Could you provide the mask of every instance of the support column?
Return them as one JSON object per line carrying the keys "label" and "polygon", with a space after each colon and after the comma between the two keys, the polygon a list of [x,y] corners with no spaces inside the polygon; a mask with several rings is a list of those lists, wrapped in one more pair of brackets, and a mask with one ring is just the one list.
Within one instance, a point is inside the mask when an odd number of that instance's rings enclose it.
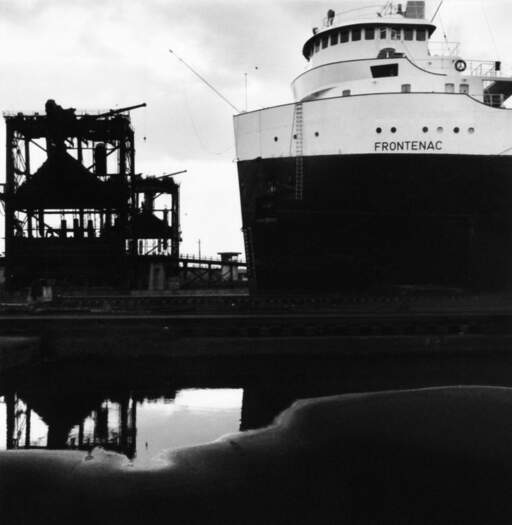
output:
{"label": "support column", "polygon": [[7,414],[6,420],[7,420],[6,448],[9,450],[13,449],[15,444],[15,394],[12,392],[10,392],[5,395]]}
{"label": "support column", "polygon": [[177,186],[172,196],[172,218],[171,216],[172,223],[173,233],[171,249],[173,258],[174,256],[177,260],[179,258],[180,238],[180,197],[179,186]]}
{"label": "support column", "polygon": [[[31,177],[31,169],[30,146],[30,139],[26,137],[24,142],[25,148],[25,175],[26,181],[29,181]],[[27,234],[29,238],[33,237],[33,210],[27,210]]]}
{"label": "support column", "polygon": [[82,449],[84,444],[84,422],[82,421],[79,426],[78,437],[78,445],[79,449]]}
{"label": "support column", "polygon": [[40,238],[44,238],[45,236],[45,225],[44,223],[45,219],[44,210],[40,208],[39,213],[39,218],[38,216],[39,225],[38,223],[39,229],[39,234]]}
{"label": "support column", "polygon": [[120,419],[119,423],[120,429],[120,440],[119,444],[122,452],[126,454],[128,451],[128,428],[129,406],[129,398],[123,398],[119,404],[119,409]]}
{"label": "support column", "polygon": [[32,411],[30,407],[30,406],[27,405],[26,412],[25,434],[25,448],[30,448],[31,444],[31,415]]}
{"label": "support column", "polygon": [[12,260],[13,255],[12,250],[13,246],[14,226],[14,215],[15,211],[14,206],[15,181],[14,158],[15,139],[14,138],[14,129],[11,122],[7,119],[6,124],[6,172],[5,199],[5,241],[6,265],[5,269],[6,283],[8,287],[12,287],[13,283],[16,262]]}
{"label": "support column", "polygon": [[130,416],[130,427],[128,431],[129,437],[129,445],[127,448],[127,456],[132,460],[136,455],[137,450],[136,446],[137,434],[137,400],[135,396],[131,400],[132,402]]}

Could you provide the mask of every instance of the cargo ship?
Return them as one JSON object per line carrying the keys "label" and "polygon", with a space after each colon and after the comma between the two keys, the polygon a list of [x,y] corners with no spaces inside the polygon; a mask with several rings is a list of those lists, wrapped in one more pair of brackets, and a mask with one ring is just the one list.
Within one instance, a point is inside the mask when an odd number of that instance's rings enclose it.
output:
{"label": "cargo ship", "polygon": [[234,121],[244,237],[251,290],[261,293],[350,293],[415,288],[483,291],[512,291],[512,113],[505,105],[512,92],[512,76],[507,76],[500,61],[468,60],[460,55],[458,44],[434,42],[435,20],[427,20],[425,1],[410,1],[403,5],[389,2],[381,8],[368,7],[337,13],[331,10],[302,46],[308,68],[293,81],[293,103],[237,114]]}

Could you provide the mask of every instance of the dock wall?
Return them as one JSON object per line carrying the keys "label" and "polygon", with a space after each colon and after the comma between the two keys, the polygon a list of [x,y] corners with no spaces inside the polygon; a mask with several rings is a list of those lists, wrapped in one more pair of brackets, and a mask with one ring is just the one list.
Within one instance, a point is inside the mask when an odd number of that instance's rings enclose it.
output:
{"label": "dock wall", "polygon": [[40,355],[40,341],[39,337],[3,336],[0,339],[0,374],[14,368],[23,366],[32,363],[38,359]]}

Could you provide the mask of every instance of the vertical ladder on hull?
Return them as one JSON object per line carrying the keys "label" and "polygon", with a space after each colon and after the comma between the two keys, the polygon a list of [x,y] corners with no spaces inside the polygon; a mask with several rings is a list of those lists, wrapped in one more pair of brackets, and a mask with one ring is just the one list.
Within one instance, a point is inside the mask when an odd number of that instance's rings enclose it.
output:
{"label": "vertical ladder on hull", "polygon": [[244,243],[246,257],[247,269],[247,277],[255,283],[256,277],[256,273],[254,251],[254,247],[252,231],[252,227],[246,227],[242,229],[243,233]]}
{"label": "vertical ladder on hull", "polygon": [[300,102],[295,105],[295,148],[296,162],[295,185],[295,200],[303,200],[303,184],[304,174],[303,141],[303,104]]}

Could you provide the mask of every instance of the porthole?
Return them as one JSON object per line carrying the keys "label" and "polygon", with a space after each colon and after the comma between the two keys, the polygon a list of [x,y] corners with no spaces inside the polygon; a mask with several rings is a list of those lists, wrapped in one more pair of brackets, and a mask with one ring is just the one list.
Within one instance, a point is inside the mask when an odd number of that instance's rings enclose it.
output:
{"label": "porthole", "polygon": [[429,130],[429,128],[427,127],[423,127],[422,131],[425,133],[427,133]]}
{"label": "porthole", "polygon": [[319,132],[315,132],[315,137],[319,137]]}
{"label": "porthole", "polygon": [[278,142],[278,137],[274,137],[274,141],[277,142]]}
{"label": "porthole", "polygon": [[391,129],[391,133],[396,133],[397,129],[396,127],[392,127]]}
{"label": "porthole", "polygon": [[297,140],[298,136],[299,135],[295,134],[293,136],[294,140]]}
{"label": "porthole", "polygon": [[460,128],[459,127],[455,127],[453,131],[454,131],[454,133],[458,134],[460,132]]}
{"label": "porthole", "polygon": [[474,134],[475,133],[475,129],[474,127],[470,127],[468,130],[468,131],[470,134]]}
{"label": "porthole", "polygon": [[376,132],[379,134],[383,133],[382,132],[382,128],[381,127],[377,127],[379,128],[376,128]]}
{"label": "porthole", "polygon": [[443,133],[444,132],[444,128],[441,126],[440,125],[437,129],[438,134],[439,133]]}

